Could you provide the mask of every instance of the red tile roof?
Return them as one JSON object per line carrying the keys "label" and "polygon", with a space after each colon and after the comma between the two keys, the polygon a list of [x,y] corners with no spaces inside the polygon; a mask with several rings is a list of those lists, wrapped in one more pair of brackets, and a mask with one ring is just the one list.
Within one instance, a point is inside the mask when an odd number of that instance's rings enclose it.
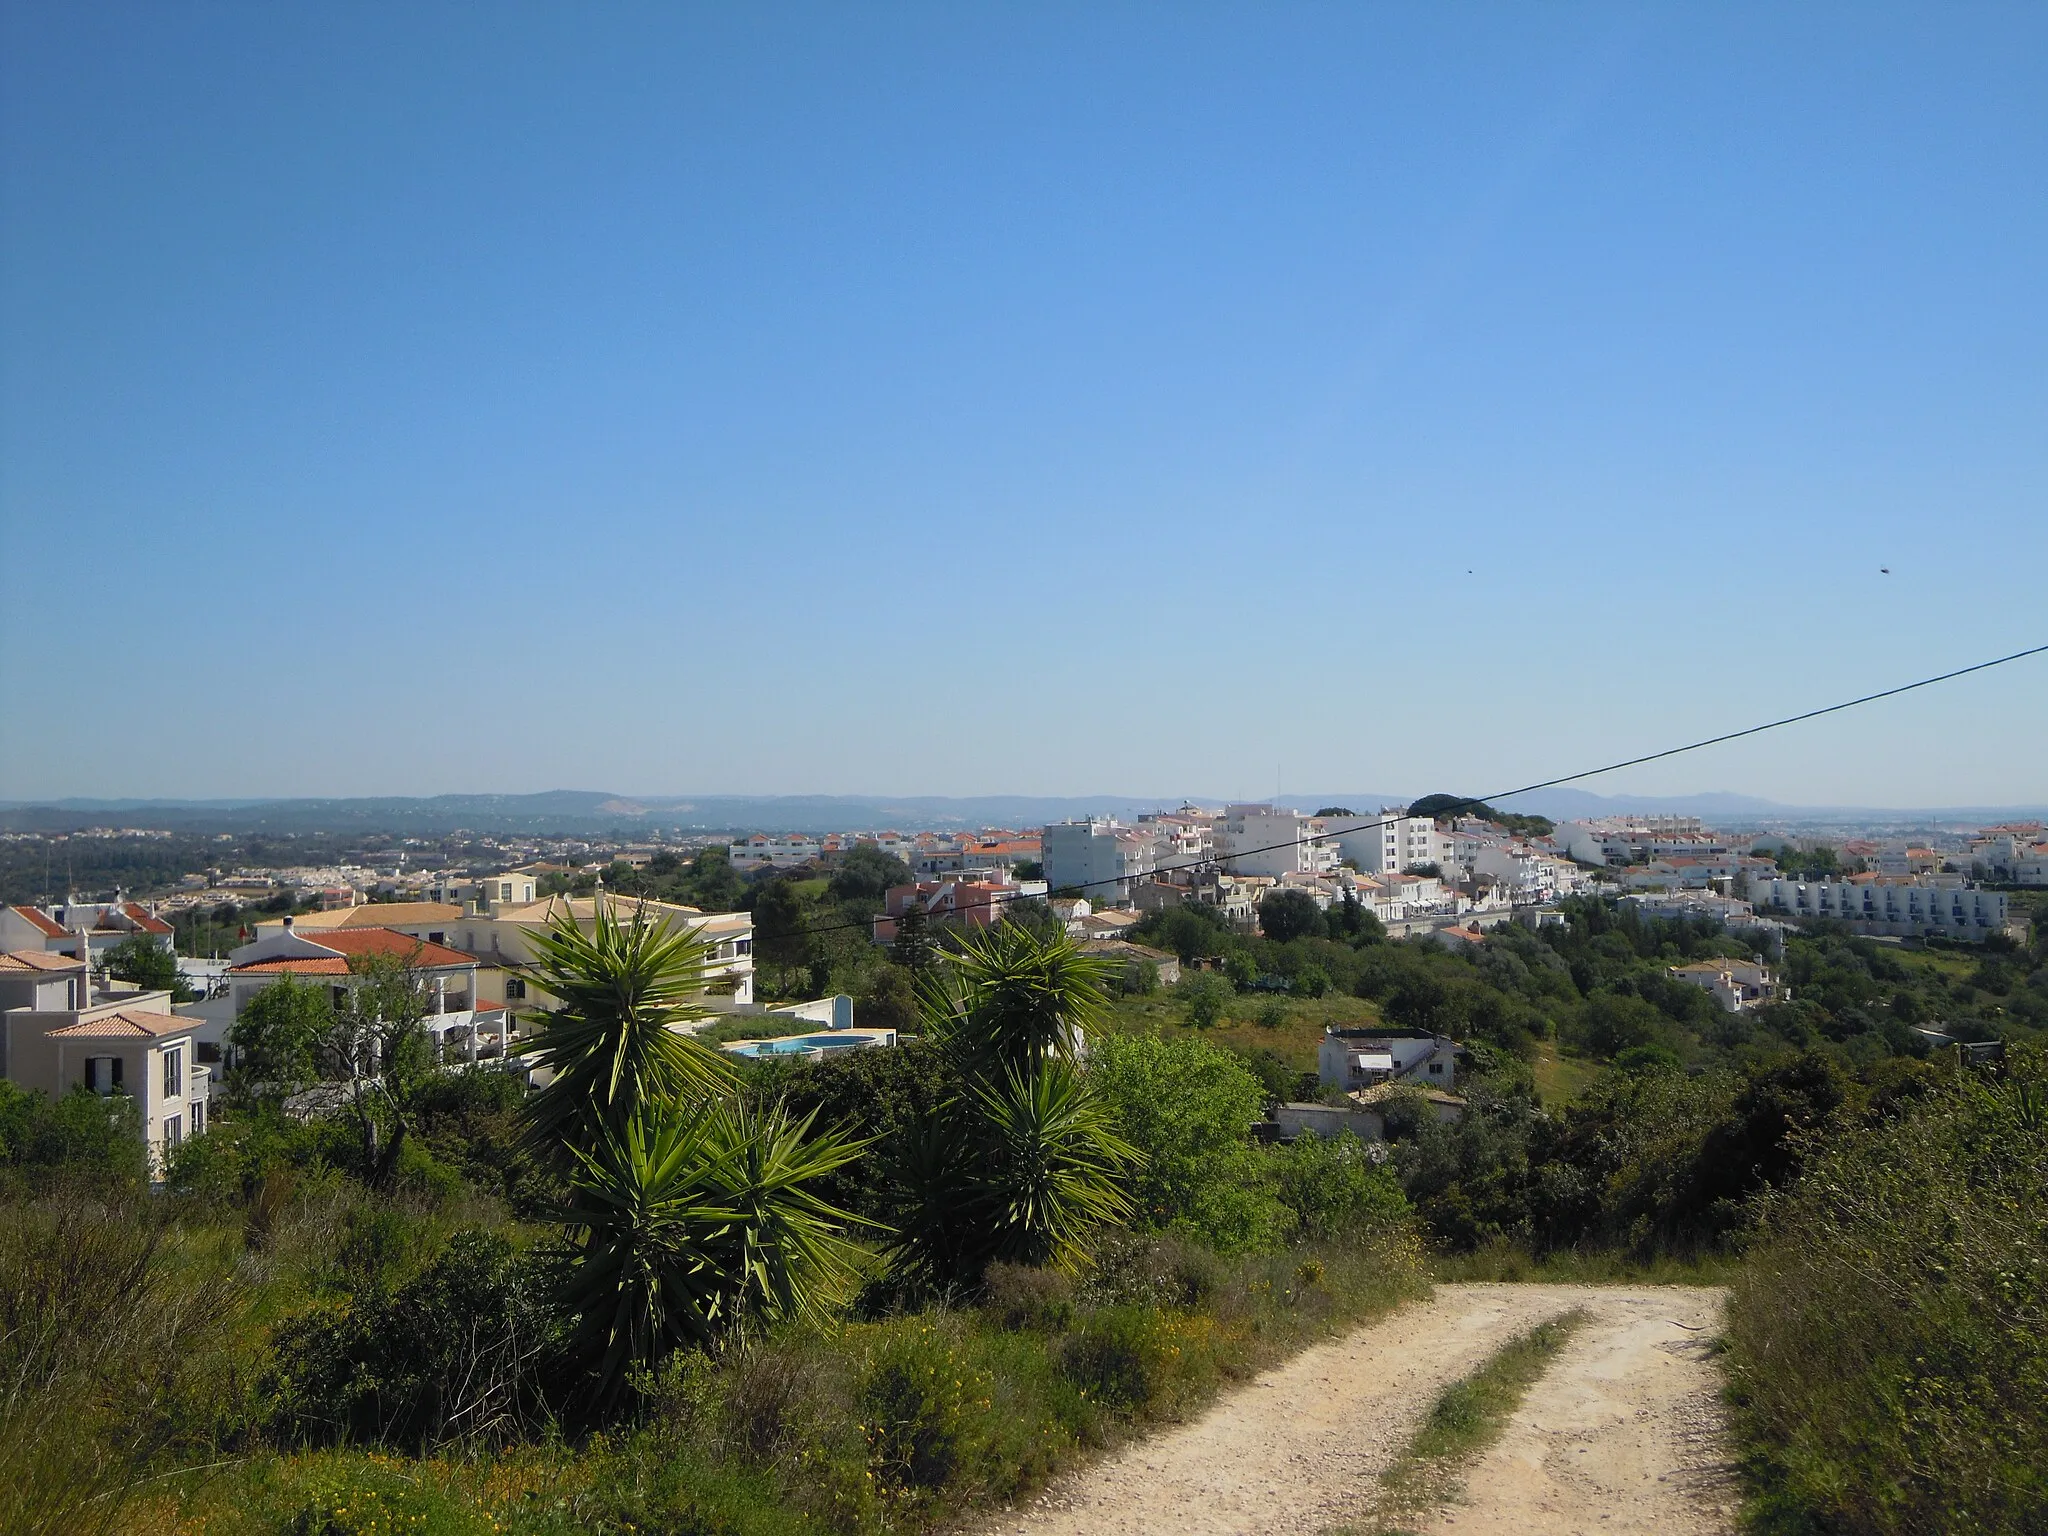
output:
{"label": "red tile roof", "polygon": [[83,963],[73,956],[42,951],[17,951],[0,954],[0,974],[13,973],[83,970]]}
{"label": "red tile roof", "polygon": [[172,926],[160,920],[138,904],[130,902],[123,905],[122,912],[144,932],[159,935],[168,935],[174,932]]}
{"label": "red tile roof", "polygon": [[417,969],[468,968],[478,963],[472,956],[448,947],[420,940],[388,928],[320,930],[316,935],[301,936],[323,948],[338,952],[332,956],[263,958],[232,967],[237,974],[297,973],[308,974],[346,974],[348,957],[379,955],[394,957]]}
{"label": "red tile roof", "polygon": [[59,937],[65,936],[68,931],[37,909],[18,905],[11,909],[48,936]]}
{"label": "red tile roof", "polygon": [[126,1010],[85,1020],[49,1031],[50,1038],[154,1038],[188,1032],[193,1028],[193,1020],[165,1013]]}

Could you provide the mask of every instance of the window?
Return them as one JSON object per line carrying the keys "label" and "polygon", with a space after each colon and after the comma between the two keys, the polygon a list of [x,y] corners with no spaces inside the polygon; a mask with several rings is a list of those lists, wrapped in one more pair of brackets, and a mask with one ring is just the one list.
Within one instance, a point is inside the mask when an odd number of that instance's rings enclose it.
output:
{"label": "window", "polygon": [[116,1056],[86,1058],[84,1085],[91,1091],[104,1095],[120,1090],[123,1079],[123,1058]]}
{"label": "window", "polygon": [[336,985],[331,987],[331,1004],[338,1010],[346,1008],[348,1000],[348,989],[344,986]]}
{"label": "window", "polygon": [[162,1054],[163,1066],[163,1091],[166,1097],[176,1097],[183,1093],[182,1049],[174,1047],[165,1050]]}
{"label": "window", "polygon": [[163,1123],[164,1144],[167,1151],[175,1149],[181,1145],[183,1137],[182,1122],[180,1116],[167,1116]]}
{"label": "window", "polygon": [[501,882],[499,886],[499,897],[501,901],[509,902],[512,898],[512,888],[510,882]]}
{"label": "window", "polygon": [[193,1100],[190,1106],[191,1124],[192,1134],[196,1136],[202,1134],[205,1128],[205,1102],[201,1100]]}
{"label": "window", "polygon": [[524,979],[514,977],[506,979],[505,992],[508,1000],[524,999],[527,995],[526,984]]}
{"label": "window", "polygon": [[429,942],[438,945],[445,943],[445,931],[428,932],[427,938]]}
{"label": "window", "polygon": [[1429,1074],[1440,1076],[1444,1073],[1444,1067],[1442,1063],[1438,1062],[1432,1062],[1429,1067]]}

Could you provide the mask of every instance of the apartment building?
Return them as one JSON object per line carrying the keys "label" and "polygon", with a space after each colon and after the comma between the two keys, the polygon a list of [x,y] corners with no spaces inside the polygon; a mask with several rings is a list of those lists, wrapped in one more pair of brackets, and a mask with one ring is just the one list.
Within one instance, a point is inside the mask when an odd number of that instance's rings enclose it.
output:
{"label": "apartment building", "polygon": [[1726,837],[1703,827],[1698,817],[1624,817],[1562,822],[1555,829],[1552,840],[1571,857],[1587,864],[1623,865],[1648,859],[1683,857],[1701,859],[1727,855],[1731,850]]}
{"label": "apartment building", "polygon": [[1324,818],[1323,832],[1333,843],[1338,856],[1351,862],[1362,872],[1375,875],[1399,874],[1417,865],[1433,864],[1447,871],[1455,864],[1452,839],[1431,818],[1407,816],[1404,807],[1382,808],[1378,815]]}
{"label": "apartment building", "polygon": [[1277,878],[1290,874],[1317,874],[1335,868],[1340,857],[1334,844],[1322,835],[1326,829],[1321,821],[1295,810],[1262,803],[1229,805],[1213,822],[1214,855],[1231,873]]}
{"label": "apartment building", "polygon": [[118,900],[110,903],[69,903],[42,907],[23,905],[0,906],[0,951],[35,950],[79,956],[81,937],[95,957],[140,935],[170,952],[173,946],[174,929],[139,903]]}
{"label": "apartment building", "polygon": [[1001,921],[1008,905],[1025,893],[1016,883],[955,879],[926,881],[891,888],[884,897],[884,911],[873,919],[873,937],[876,944],[894,943],[903,917],[914,905],[921,905],[930,920],[968,928],[987,928]]}
{"label": "apartment building", "polygon": [[1936,936],[1975,940],[2007,929],[2010,919],[2010,898],[2006,892],[1985,890],[1968,884],[1959,876],[1927,876],[1904,879],[1863,875],[1846,880],[1801,881],[1781,878],[1751,881],[1750,900],[1759,911],[1777,912],[1800,918],[1823,918],[1844,922],[1857,932],[1891,936]]}
{"label": "apartment building", "polygon": [[1045,879],[1049,890],[1079,887],[1097,904],[1119,904],[1128,902],[1136,885],[1157,869],[1157,846],[1151,835],[1109,819],[1087,819],[1044,826],[1040,839]]}

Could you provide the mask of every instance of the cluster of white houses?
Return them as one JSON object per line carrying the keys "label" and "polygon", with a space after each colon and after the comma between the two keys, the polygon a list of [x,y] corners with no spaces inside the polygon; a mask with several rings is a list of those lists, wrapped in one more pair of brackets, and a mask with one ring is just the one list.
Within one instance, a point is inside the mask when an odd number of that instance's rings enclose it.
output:
{"label": "cluster of white houses", "polygon": [[534,978],[535,939],[563,916],[589,931],[601,902],[613,918],[685,925],[700,932],[711,946],[704,1003],[722,1012],[756,1013],[750,914],[706,914],[695,909],[609,894],[536,899],[531,878],[482,881],[469,903],[377,903],[261,923],[253,941],[236,950],[201,1001],[178,1005],[168,991],[147,991],[106,975],[105,951],[137,936],[171,951],[171,927],[135,903],[0,908],[0,1076],[24,1087],[60,1095],[81,1087],[100,1094],[123,1093],[135,1099],[153,1167],[185,1138],[204,1129],[214,1070],[228,1056],[233,1022],[255,996],[284,980],[332,989],[333,1001],[343,1003],[373,956],[396,961],[414,974],[425,993],[425,1027],[442,1061],[453,1067],[504,1061],[516,1046],[519,1010],[551,1002]]}

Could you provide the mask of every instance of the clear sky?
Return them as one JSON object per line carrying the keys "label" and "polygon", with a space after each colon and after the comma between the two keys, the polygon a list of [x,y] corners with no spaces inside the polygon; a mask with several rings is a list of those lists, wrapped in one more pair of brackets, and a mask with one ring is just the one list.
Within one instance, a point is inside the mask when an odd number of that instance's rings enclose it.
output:
{"label": "clear sky", "polygon": [[[1276,788],[1488,789],[1594,764],[2048,640],[2048,6],[941,5],[71,4],[0,9],[0,797],[493,791],[1270,794]],[[1924,804],[2048,799],[2048,657],[1869,711],[1585,786],[1612,794],[1728,789],[1805,803]]]}

